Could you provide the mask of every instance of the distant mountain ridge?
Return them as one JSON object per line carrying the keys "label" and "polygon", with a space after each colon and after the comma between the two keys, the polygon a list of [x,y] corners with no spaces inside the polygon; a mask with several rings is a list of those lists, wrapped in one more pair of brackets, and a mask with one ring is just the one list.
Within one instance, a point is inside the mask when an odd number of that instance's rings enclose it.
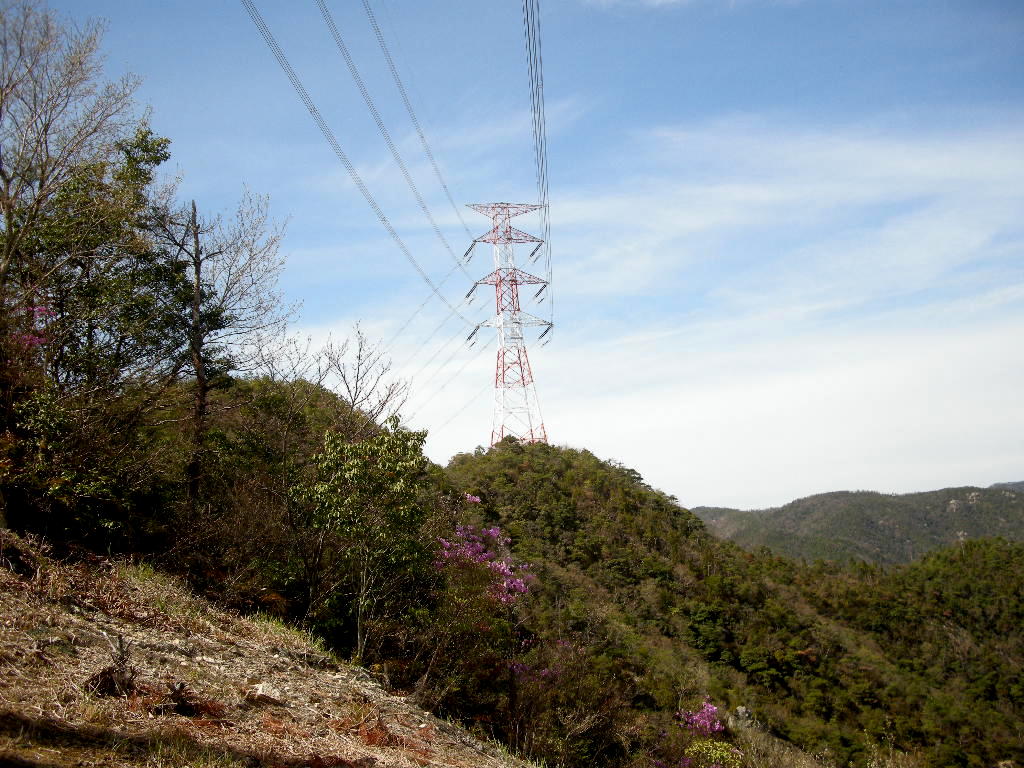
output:
{"label": "distant mountain ridge", "polygon": [[1024,492],[1024,481],[1017,482],[1010,482],[996,483],[988,487],[990,488],[995,489],[1004,489],[1013,490],[1021,492]]}
{"label": "distant mountain ridge", "polygon": [[807,559],[845,560],[852,558],[880,564],[908,563],[931,551],[968,539],[997,536],[1013,541],[1024,541],[1024,482],[1008,482],[984,488],[970,486],[907,494],[888,494],[866,491],[840,491],[809,496],[772,509],[752,511],[713,507],[691,508],[717,536],[730,540],[747,549],[766,547],[780,554]]}

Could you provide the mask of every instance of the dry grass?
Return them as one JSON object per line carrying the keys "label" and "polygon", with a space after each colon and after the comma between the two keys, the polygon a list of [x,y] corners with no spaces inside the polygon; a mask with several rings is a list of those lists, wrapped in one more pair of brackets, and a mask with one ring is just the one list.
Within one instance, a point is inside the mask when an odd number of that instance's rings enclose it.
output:
{"label": "dry grass", "polygon": [[[735,743],[743,753],[743,768],[837,768],[836,763],[827,755],[809,755],[790,744],[780,740],[753,724],[745,726],[735,726],[731,729],[735,737]],[[867,764],[868,768],[921,768],[921,763],[914,757],[889,747],[873,745],[869,759]]]}
{"label": "dry grass", "polygon": [[739,728],[734,730],[736,737],[735,742],[743,754],[743,765],[747,768],[834,768],[833,764],[826,759],[809,755],[793,746],[774,737],[766,732],[756,728]]}
{"label": "dry grass", "polygon": [[[17,735],[0,732],[0,758],[5,764],[31,766],[70,766],[101,765],[113,768],[168,768],[186,766],[193,768],[241,768],[253,765],[249,758],[198,744],[178,732],[168,729],[146,738],[133,738],[104,735],[22,721]],[[5,720],[4,726],[14,724]]]}
{"label": "dry grass", "polygon": [[870,745],[870,756],[867,764],[868,768],[921,768],[922,764],[916,757],[899,751],[890,746],[876,745]]}
{"label": "dry grass", "polygon": [[[176,581],[148,567],[103,561],[70,564],[53,561],[39,546],[0,529],[0,764],[65,767],[80,765],[139,766],[289,766],[519,768],[527,765],[384,691],[363,671],[339,663],[306,635],[273,619],[247,619],[221,611],[191,594]],[[114,690],[125,695],[96,695]],[[119,661],[118,637],[124,642]]]}

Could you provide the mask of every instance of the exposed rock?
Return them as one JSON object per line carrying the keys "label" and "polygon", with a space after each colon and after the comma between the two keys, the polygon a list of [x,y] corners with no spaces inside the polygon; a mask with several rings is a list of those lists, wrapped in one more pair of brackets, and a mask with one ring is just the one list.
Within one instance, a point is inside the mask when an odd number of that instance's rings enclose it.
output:
{"label": "exposed rock", "polygon": [[265,683],[260,683],[248,689],[243,694],[244,700],[250,704],[259,705],[264,705],[283,706],[284,703],[280,692]]}

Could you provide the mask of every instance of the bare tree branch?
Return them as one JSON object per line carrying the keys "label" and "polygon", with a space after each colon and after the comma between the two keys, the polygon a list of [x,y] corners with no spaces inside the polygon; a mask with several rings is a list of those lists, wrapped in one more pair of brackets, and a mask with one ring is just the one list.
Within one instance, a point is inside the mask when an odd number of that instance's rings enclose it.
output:
{"label": "bare tree branch", "polygon": [[348,401],[354,411],[363,415],[363,421],[352,435],[353,439],[358,439],[372,424],[380,424],[399,412],[406,402],[409,394],[409,383],[391,376],[392,363],[386,358],[380,345],[370,341],[357,322],[354,330],[354,337],[339,344],[329,342],[324,349],[327,368],[341,395]]}
{"label": "bare tree branch", "polygon": [[139,81],[130,75],[114,83],[102,83],[99,47],[104,27],[92,21],[81,30],[65,29],[45,6],[32,0],[0,0],[0,286],[5,300],[17,304],[21,299],[11,284],[12,271],[35,228],[57,196],[82,168],[109,161],[115,155],[117,142],[132,121],[133,96]]}
{"label": "bare tree branch", "polygon": [[253,196],[246,190],[234,216],[227,222],[220,216],[210,219],[200,217],[195,202],[177,209],[165,208],[157,215],[154,228],[157,246],[167,250],[169,258],[184,263],[191,285],[183,326],[186,330],[187,364],[193,376],[192,456],[187,469],[190,501],[194,507],[199,493],[210,392],[216,375],[230,370],[249,372],[266,360],[265,345],[282,334],[293,309],[283,307],[277,281],[284,264],[278,250],[283,230],[269,225],[267,196]]}

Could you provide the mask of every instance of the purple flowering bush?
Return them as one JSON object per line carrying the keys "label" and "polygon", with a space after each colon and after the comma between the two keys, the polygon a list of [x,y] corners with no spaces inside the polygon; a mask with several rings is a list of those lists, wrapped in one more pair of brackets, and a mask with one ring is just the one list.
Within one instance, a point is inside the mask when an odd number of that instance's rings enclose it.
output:
{"label": "purple flowering bush", "polygon": [[534,577],[526,565],[513,563],[509,557],[499,555],[498,551],[507,548],[510,541],[498,527],[480,528],[470,525],[458,525],[453,536],[449,538],[439,538],[440,550],[435,564],[440,569],[477,570],[486,575],[486,590],[489,596],[500,604],[512,604],[529,591],[528,581]]}
{"label": "purple flowering bush", "polygon": [[[518,670],[528,677],[527,666],[512,668],[525,654],[520,633],[520,609],[516,606],[529,592],[534,577],[527,565],[515,562],[509,550],[510,538],[499,528],[460,523],[449,533],[435,538],[434,567],[439,577],[426,647],[431,649],[417,687],[422,703],[437,709],[463,709],[471,699],[480,710],[498,711],[504,701],[501,691]],[[478,504],[480,499],[467,493],[460,502],[464,504]]]}
{"label": "purple flowering bush", "polygon": [[718,709],[712,702],[710,697],[706,697],[700,709],[693,711],[681,711],[675,714],[681,727],[701,736],[709,736],[724,731],[724,726],[718,717]]}
{"label": "purple flowering bush", "polygon": [[47,342],[46,325],[57,314],[47,306],[30,306],[25,308],[22,313],[23,328],[20,332],[16,332],[11,335],[11,339],[18,345],[24,348],[29,349],[41,346]]}
{"label": "purple flowering bush", "polygon": [[719,709],[709,697],[705,697],[700,707],[694,710],[679,710],[674,716],[678,729],[673,733],[663,732],[659,759],[653,759],[652,768],[738,768],[742,763],[742,753],[725,739],[725,726],[720,718]]}
{"label": "purple flowering bush", "polygon": [[519,657],[508,665],[519,685],[533,685],[540,690],[557,684],[572,676],[573,671],[579,668],[586,654],[586,650],[583,645],[566,639],[546,640],[534,636],[522,639],[519,649]]}
{"label": "purple flowering bush", "polygon": [[653,768],[690,768],[693,764],[692,758],[682,757],[677,761],[669,762],[659,759],[655,759],[653,762]]}

